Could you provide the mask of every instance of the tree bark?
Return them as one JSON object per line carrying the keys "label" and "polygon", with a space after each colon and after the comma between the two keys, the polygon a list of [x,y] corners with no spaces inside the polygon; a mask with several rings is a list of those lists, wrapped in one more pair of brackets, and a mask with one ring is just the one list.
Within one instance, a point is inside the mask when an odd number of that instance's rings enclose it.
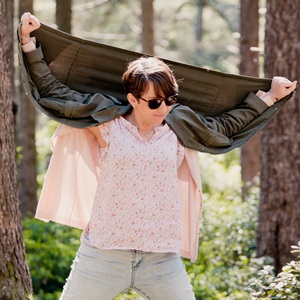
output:
{"label": "tree bark", "polygon": [[[29,100],[25,93],[23,86],[21,84],[19,94],[20,95],[18,131],[18,143],[21,148],[21,152],[22,156],[20,164],[18,167],[19,181],[19,196],[21,212],[23,216],[35,214],[37,203],[37,167],[35,139],[36,110]],[[19,2],[19,17],[25,12],[33,12],[33,0],[23,0]]]}
{"label": "tree bark", "polygon": [[[295,257],[290,253],[292,245],[297,244],[300,239],[300,153],[299,149],[300,141],[300,103],[299,94],[296,94],[294,101],[290,101],[282,111],[271,121],[262,134],[262,151],[261,192],[257,252],[259,256],[268,255],[274,258],[276,271],[280,273],[281,267]],[[299,60],[300,50],[299,44],[300,36],[300,0],[292,0],[282,1],[268,0],[267,5],[265,36],[265,73],[268,78],[277,75],[284,76],[292,80],[299,80],[300,74],[300,64]]]}
{"label": "tree bark", "polygon": [[[251,47],[258,47],[259,43],[259,15],[258,11],[259,7],[259,0],[240,0],[240,32],[241,36],[240,41],[240,52],[241,56],[240,69],[240,74],[243,75],[258,77],[259,76],[259,72],[258,51],[251,51]],[[260,133],[256,133],[245,145],[241,146],[241,175],[243,183],[248,183],[243,188],[243,195],[246,196],[248,190],[254,183],[254,179],[259,172],[260,168]]]}
{"label": "tree bark", "polygon": [[13,17],[14,5],[12,0],[0,0],[0,16],[3,23],[0,29],[0,75],[1,79],[0,90],[0,187],[0,267],[0,299],[27,299],[32,291],[30,275],[26,261],[24,248],[22,240],[22,233],[21,220],[17,196],[16,164],[15,159],[15,146],[14,133],[13,110],[13,93],[14,71],[13,34]]}
{"label": "tree bark", "polygon": [[72,9],[71,11],[72,5],[72,0],[56,0],[56,24],[58,27],[58,29],[68,33],[71,33],[71,25]]}
{"label": "tree bark", "polygon": [[196,17],[195,28],[195,33],[197,43],[202,41],[203,31],[203,11],[205,4],[205,0],[196,0],[197,13]]}
{"label": "tree bark", "polygon": [[142,25],[142,43],[143,53],[149,54],[150,55],[154,55],[154,15],[153,0],[141,0],[142,16],[141,15]]}
{"label": "tree bark", "polygon": [[241,57],[240,68],[240,72],[242,75],[255,76],[255,77],[259,76],[258,52],[251,50],[251,47],[258,47],[259,41],[259,12],[258,14],[259,6],[259,0],[240,0],[240,32],[241,36],[240,41],[240,49]]}

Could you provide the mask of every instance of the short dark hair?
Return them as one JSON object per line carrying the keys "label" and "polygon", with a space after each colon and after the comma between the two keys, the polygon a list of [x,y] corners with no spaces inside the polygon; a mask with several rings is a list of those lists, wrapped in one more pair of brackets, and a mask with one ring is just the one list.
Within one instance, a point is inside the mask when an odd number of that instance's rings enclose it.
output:
{"label": "short dark hair", "polygon": [[130,93],[137,98],[141,96],[146,93],[149,87],[149,81],[153,82],[154,89],[158,97],[162,98],[167,97],[174,95],[178,93],[178,85],[175,77],[172,71],[169,66],[160,59],[156,57],[141,57],[129,63],[127,70],[123,73],[122,79],[125,90],[127,94]]}

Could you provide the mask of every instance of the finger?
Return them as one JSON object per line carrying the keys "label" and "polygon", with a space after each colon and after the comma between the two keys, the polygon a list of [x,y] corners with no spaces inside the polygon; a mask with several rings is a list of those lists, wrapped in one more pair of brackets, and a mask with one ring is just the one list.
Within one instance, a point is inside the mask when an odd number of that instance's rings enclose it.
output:
{"label": "finger", "polygon": [[24,35],[28,35],[30,31],[29,30],[29,19],[27,18],[23,18],[22,24],[21,27],[21,34]]}
{"label": "finger", "polygon": [[39,28],[40,27],[40,23],[38,19],[34,16],[32,15],[30,19],[30,22],[32,25],[33,26],[36,28]]}
{"label": "finger", "polygon": [[31,16],[32,15],[28,12],[27,12],[23,13],[23,15],[21,17],[21,22],[25,21],[29,21],[29,20]]}
{"label": "finger", "polygon": [[293,83],[289,86],[286,86],[287,91],[291,92],[294,91],[297,85],[297,81],[296,81],[292,82]]}
{"label": "finger", "polygon": [[288,80],[284,81],[282,84],[287,88],[288,88],[296,84],[294,80],[294,82],[292,82]]}
{"label": "finger", "polygon": [[31,18],[24,16],[26,17],[24,17],[21,19],[22,25],[23,26],[28,26],[29,24],[29,19]]}
{"label": "finger", "polygon": [[[277,82],[278,86],[282,87],[287,88],[293,85],[293,82],[288,79],[284,77],[279,77],[281,78],[277,79]],[[276,85],[276,82],[275,83]]]}
{"label": "finger", "polygon": [[101,148],[105,148],[107,145],[106,141],[103,139],[98,138],[97,141],[98,139],[98,143],[100,147]]}
{"label": "finger", "polygon": [[284,85],[291,85],[292,83],[290,80],[284,77],[280,77],[279,81],[278,79],[279,84]]}

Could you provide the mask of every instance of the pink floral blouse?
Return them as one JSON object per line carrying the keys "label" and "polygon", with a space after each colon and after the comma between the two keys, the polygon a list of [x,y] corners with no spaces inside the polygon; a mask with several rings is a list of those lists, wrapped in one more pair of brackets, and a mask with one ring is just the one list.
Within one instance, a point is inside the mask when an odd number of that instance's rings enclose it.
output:
{"label": "pink floral blouse", "polygon": [[176,136],[167,124],[157,128],[151,140],[147,142],[139,134],[136,127],[122,117],[121,117],[100,126],[101,133],[108,146],[99,150],[100,175],[97,190],[90,221],[84,233],[95,247],[102,249],[134,249],[149,252],[173,252],[180,253],[180,239],[181,229],[180,218],[181,214],[180,207],[180,197],[177,174],[177,170],[184,157],[184,148],[178,141]]}

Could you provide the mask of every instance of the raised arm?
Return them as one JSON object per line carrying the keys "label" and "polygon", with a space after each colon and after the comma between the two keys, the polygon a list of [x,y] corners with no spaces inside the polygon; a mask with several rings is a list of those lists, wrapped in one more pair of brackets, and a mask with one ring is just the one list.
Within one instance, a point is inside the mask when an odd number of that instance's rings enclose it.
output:
{"label": "raised arm", "polygon": [[[22,49],[22,54],[26,63],[26,68],[24,75],[29,85],[28,93],[34,104],[50,117],[64,124],[78,128],[82,128],[100,124],[107,122],[127,112],[131,108],[127,104],[109,95],[98,93],[92,94],[79,92],[71,89],[57,80],[52,74],[48,66],[44,60],[40,44],[36,46],[35,39],[30,37],[30,33],[39,28],[41,23],[30,13],[25,13],[22,17],[19,37]],[[24,62],[21,67],[25,68]]]}
{"label": "raised arm", "polygon": [[296,81],[292,82],[284,77],[279,77],[277,76],[272,79],[271,88],[268,92],[258,91],[256,94],[250,93],[243,103],[230,111],[223,114],[217,117],[213,118],[209,117],[204,120],[208,127],[218,132],[223,134],[228,137],[230,137],[237,133],[241,130],[249,123],[268,108],[281,99],[285,97],[295,90],[297,83]]}
{"label": "raised arm", "polygon": [[42,98],[50,97],[55,98],[66,100],[70,100],[78,102],[87,102],[91,96],[90,94],[83,94],[71,89],[67,86],[58,81],[51,73],[50,69],[46,63],[43,59],[43,54],[40,45],[36,47],[36,42],[34,38],[30,37],[30,33],[39,28],[40,27],[40,23],[36,17],[27,12],[22,15],[21,20],[21,36],[20,41],[22,45],[22,50],[26,59],[29,70],[32,78]]}
{"label": "raised arm", "polygon": [[[268,92],[259,91],[255,94],[251,93],[247,96],[243,103],[220,115],[214,117],[197,114],[187,106],[177,104],[165,120],[176,133],[184,146],[197,150],[201,152],[206,152],[214,154],[224,153],[242,145],[256,132],[263,127],[282,106],[286,101],[286,96],[293,92],[296,87],[297,81],[292,82],[282,77],[274,77],[272,81],[271,88]],[[285,100],[280,101],[272,108],[273,104],[284,97]]]}

